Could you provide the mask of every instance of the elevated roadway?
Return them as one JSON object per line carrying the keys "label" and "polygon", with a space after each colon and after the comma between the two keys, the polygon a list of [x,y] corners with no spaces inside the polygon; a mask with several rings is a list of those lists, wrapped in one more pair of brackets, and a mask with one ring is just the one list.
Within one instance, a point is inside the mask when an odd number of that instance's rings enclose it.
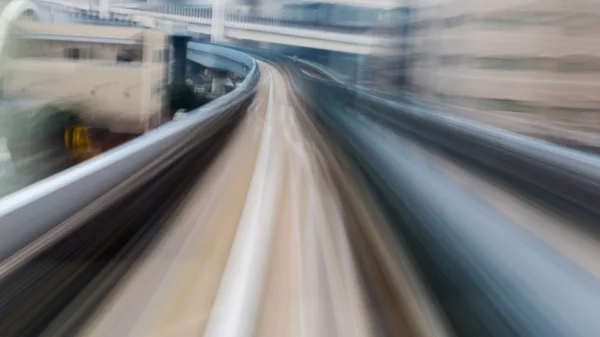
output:
{"label": "elevated roadway", "polygon": [[207,44],[192,42],[187,42],[187,58],[188,60],[199,64],[207,68],[219,69],[227,71],[243,77],[247,76],[251,69],[240,61],[240,53],[233,51],[229,53],[224,53],[222,48],[217,46]]}
{"label": "elevated roadway", "polygon": [[[213,25],[223,25],[223,37],[227,39],[246,40],[269,43],[281,44],[356,54],[387,54],[397,52],[396,43],[396,38],[390,29],[381,29],[374,27],[358,30],[345,27],[338,27],[334,25],[323,27],[302,26],[294,25],[286,21],[275,18],[253,17],[232,12],[226,12],[221,20],[214,18],[211,10],[206,9],[178,8],[176,4],[147,10],[118,6],[114,6],[109,9],[109,15],[134,20],[144,26],[160,29],[172,33],[211,36],[213,32]],[[38,6],[46,12],[81,13],[98,13],[87,5],[71,2],[67,0],[37,0]]]}

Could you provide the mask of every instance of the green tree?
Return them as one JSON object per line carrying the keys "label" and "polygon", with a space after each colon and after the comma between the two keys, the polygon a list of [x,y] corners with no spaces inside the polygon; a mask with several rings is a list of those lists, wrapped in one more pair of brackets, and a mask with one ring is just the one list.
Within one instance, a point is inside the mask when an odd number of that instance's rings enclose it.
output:
{"label": "green tree", "polygon": [[177,110],[184,109],[189,111],[199,107],[211,101],[209,98],[195,92],[193,87],[184,82],[177,82],[179,83],[174,83],[169,86],[166,94],[167,106],[172,117]]}

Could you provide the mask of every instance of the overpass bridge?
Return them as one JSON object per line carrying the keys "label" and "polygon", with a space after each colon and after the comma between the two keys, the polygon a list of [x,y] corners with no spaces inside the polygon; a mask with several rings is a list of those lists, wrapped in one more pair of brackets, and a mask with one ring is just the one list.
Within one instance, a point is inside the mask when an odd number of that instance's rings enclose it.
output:
{"label": "overpass bridge", "polygon": [[[329,25],[324,24],[316,25],[309,25],[290,20],[283,20],[273,17],[263,17],[253,16],[234,11],[224,10],[221,15],[209,8],[196,8],[188,6],[175,4],[167,4],[153,7],[135,7],[113,6],[107,9],[107,16],[127,20],[132,20],[144,26],[180,33],[184,32],[206,36],[212,36],[214,40],[229,39],[288,45],[354,54],[390,54],[398,51],[397,42],[393,27],[356,27]],[[38,0],[37,4],[50,18],[68,15],[96,15],[101,16],[99,11],[92,9],[87,5],[60,0]]]}

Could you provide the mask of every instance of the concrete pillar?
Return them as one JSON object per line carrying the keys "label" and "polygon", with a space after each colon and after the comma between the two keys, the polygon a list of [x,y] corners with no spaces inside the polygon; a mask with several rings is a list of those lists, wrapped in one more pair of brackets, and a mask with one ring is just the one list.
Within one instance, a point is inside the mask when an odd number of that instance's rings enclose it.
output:
{"label": "concrete pillar", "polygon": [[188,36],[177,36],[175,35],[170,37],[171,46],[173,49],[173,56],[174,58],[172,64],[173,69],[172,74],[171,82],[181,82],[186,80],[187,49],[187,43],[191,38]]}
{"label": "concrete pillar", "polygon": [[101,18],[109,18],[109,11],[110,9],[109,0],[99,0],[99,14]]}
{"label": "concrete pillar", "polygon": [[225,85],[227,78],[228,73],[227,71],[219,70],[215,70],[213,69],[209,72],[213,79],[212,84],[212,93],[215,95],[221,95],[225,94]]}
{"label": "concrete pillar", "polygon": [[222,42],[225,36],[224,32],[225,16],[225,11],[226,5],[224,0],[214,0],[212,3],[212,10],[211,33],[211,42]]}
{"label": "concrete pillar", "polygon": [[212,86],[212,93],[215,95],[223,95],[225,92],[225,87],[226,77],[213,77]]}

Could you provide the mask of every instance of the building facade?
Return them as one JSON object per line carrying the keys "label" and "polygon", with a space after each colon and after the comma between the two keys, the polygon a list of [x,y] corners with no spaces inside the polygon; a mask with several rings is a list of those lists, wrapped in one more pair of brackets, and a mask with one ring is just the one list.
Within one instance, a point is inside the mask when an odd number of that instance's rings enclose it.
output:
{"label": "building facade", "polygon": [[479,109],[544,114],[555,117],[585,115],[600,110],[599,82],[600,60],[600,50],[597,46],[600,38],[595,29],[600,27],[600,3],[576,0],[505,0],[501,1],[461,0],[450,0],[442,2],[419,2],[413,33],[411,78],[414,91],[420,94]]}
{"label": "building facade", "polygon": [[100,127],[106,127],[116,132],[143,132],[158,125],[163,108],[163,91],[166,85],[168,64],[164,56],[168,54],[168,39],[164,33],[148,29],[89,25],[66,25],[19,21],[12,27],[9,47],[5,52],[2,64],[3,93],[6,98],[37,99],[82,103],[89,107],[90,113],[83,117],[88,123]]}

